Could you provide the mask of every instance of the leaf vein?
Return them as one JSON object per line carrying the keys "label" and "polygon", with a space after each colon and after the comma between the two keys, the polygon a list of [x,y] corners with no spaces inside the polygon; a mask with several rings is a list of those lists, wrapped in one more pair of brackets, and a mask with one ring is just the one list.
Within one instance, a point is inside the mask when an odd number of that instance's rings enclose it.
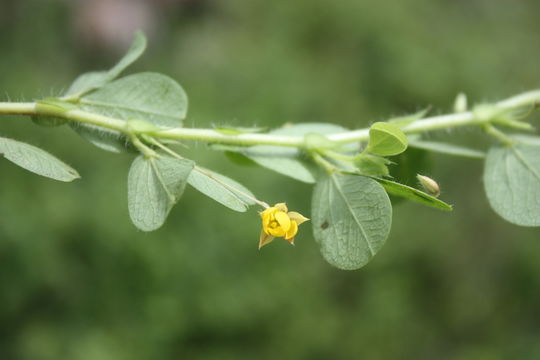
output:
{"label": "leaf vein", "polygon": [[338,192],[342,198],[351,214],[352,217],[358,226],[362,234],[364,240],[370,252],[371,256],[375,256],[375,251],[374,251],[367,235],[362,225],[356,216],[353,209],[348,201],[339,184],[335,178],[335,174],[333,174],[330,176]]}

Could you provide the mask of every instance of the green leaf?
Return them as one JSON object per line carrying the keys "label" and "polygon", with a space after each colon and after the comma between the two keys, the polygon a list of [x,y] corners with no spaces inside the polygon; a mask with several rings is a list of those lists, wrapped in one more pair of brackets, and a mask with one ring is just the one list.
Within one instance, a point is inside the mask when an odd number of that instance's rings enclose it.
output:
{"label": "green leaf", "polygon": [[126,136],[119,132],[111,130],[88,124],[77,123],[72,123],[68,124],[72,129],[83,138],[99,148],[106,151],[118,153],[129,152],[135,152],[136,150]]}
{"label": "green leaf", "polygon": [[64,95],[69,96],[79,97],[100,87],[107,83],[108,73],[107,71],[94,71],[85,73],[78,76]]}
{"label": "green leaf", "polygon": [[[90,112],[125,120],[138,119],[159,126],[180,127],[186,115],[188,106],[187,97],[181,86],[169,77],[155,73],[138,73],[112,82],[80,99],[79,107],[83,110]],[[119,132],[85,124],[71,124],[72,128],[82,136],[95,145],[105,150],[117,152],[126,151],[127,138]]]}
{"label": "green leaf", "polygon": [[53,127],[57,127],[65,124],[69,121],[67,120],[62,118],[51,116],[32,116],[31,119],[33,123],[40,126],[52,128]]}
{"label": "green leaf", "polygon": [[400,183],[412,186],[417,185],[417,174],[429,172],[431,165],[429,154],[424,150],[409,147],[406,152],[399,155],[392,159],[399,166],[394,166],[390,168],[390,176],[395,180]]}
{"label": "green leaf", "polygon": [[421,204],[443,210],[449,211],[453,210],[452,206],[422,191],[412,187],[392,181],[386,179],[378,178],[373,179],[379,182],[390,195],[401,197],[417,202]]}
{"label": "green leaf", "polygon": [[182,87],[175,81],[169,77],[158,73],[138,73],[116,80],[89,94],[80,99],[80,106],[83,110],[124,120],[136,118],[144,120],[158,126],[175,127],[181,126],[182,120],[186,117],[188,104],[187,96]]}
{"label": "green leaf", "polygon": [[331,264],[341,269],[348,270],[358,269],[368,263],[384,244],[390,231],[392,216],[392,209],[388,196],[381,185],[371,178],[360,176],[333,173],[320,179],[315,186],[313,194],[312,209],[314,236],[316,241],[320,244],[323,257]]}
{"label": "green leaf", "polygon": [[77,171],[44,150],[28,144],[5,138],[0,138],[0,152],[6,159],[27,170],[39,175],[60,181],[69,182],[79,178]]}
{"label": "green leaf", "polygon": [[395,125],[385,122],[377,122],[372,125],[369,132],[369,142],[367,147],[367,151],[373,154],[381,156],[390,156],[399,154],[403,152],[407,149],[408,141],[406,135]]}
{"label": "green leaf", "polygon": [[522,144],[534,145],[535,146],[540,146],[540,137],[538,136],[527,135],[521,134],[513,134],[515,135],[511,135],[511,138]]}
{"label": "green leaf", "polygon": [[108,71],[99,71],[86,73],[79,76],[74,82],[66,93],[65,95],[73,95],[79,97],[103,86],[118,77],[121,73],[141,56],[145,51],[147,43],[146,38],[141,31],[136,32],[130,48],[124,57],[112,68]]}
{"label": "green leaf", "polygon": [[445,154],[470,158],[481,159],[485,158],[485,153],[481,151],[469,148],[447,143],[437,142],[418,140],[409,140],[409,147],[411,147],[440,153]]}
{"label": "green leaf", "polygon": [[257,166],[257,163],[256,163],[252,160],[246,156],[240,153],[239,152],[226,150],[224,154],[227,159],[233,163],[241,166],[245,166],[249,167],[253,166]]}
{"label": "green leaf", "polygon": [[523,226],[540,226],[540,146],[527,144],[519,144],[514,146],[500,147],[493,147],[489,150],[486,160],[484,171],[484,184],[487,197],[492,208],[504,219],[512,223]]}
{"label": "green leaf", "polygon": [[189,176],[194,166],[194,162],[186,159],[178,159],[166,156],[161,156],[158,158],[146,158],[140,154],[133,162],[128,175],[128,207],[130,216],[135,226],[144,231],[152,231],[157,229],[162,226],[174,204],[179,200],[185,188]]}
{"label": "green leaf", "polygon": [[[303,182],[308,183],[315,183],[315,178],[314,174],[315,170],[312,164],[307,160],[302,158],[303,154],[300,149],[275,146],[260,145],[249,147],[236,147],[238,148],[226,147],[229,151],[234,150],[246,156],[261,166]],[[325,134],[325,135],[345,132],[349,130],[333,124],[323,123],[303,123],[294,125],[287,126],[271,131],[269,134],[291,136],[304,136],[311,133]],[[342,151],[354,152],[359,150],[359,143],[352,143],[343,146]]]}
{"label": "green leaf", "polygon": [[189,184],[202,193],[234,211],[245,212],[250,205],[254,204],[253,200],[241,194],[245,194],[253,198],[254,198],[253,194],[246,188],[237,182],[227,177],[207,169],[199,167],[195,167],[189,176],[187,180]]}
{"label": "green leaf", "polygon": [[389,171],[387,166],[392,162],[384,158],[373,155],[367,154],[362,154],[353,162],[359,171],[362,175],[385,176],[389,176]]}
{"label": "green leaf", "polygon": [[315,183],[315,169],[311,163],[301,157],[300,151],[296,149],[273,146],[259,145],[261,146],[254,146],[244,150],[241,153],[261,166],[305,183]]}

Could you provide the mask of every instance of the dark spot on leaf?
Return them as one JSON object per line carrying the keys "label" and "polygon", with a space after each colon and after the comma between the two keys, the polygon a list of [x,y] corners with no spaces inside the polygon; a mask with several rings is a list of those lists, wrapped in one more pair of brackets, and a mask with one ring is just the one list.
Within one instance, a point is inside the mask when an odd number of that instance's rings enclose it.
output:
{"label": "dark spot on leaf", "polygon": [[321,223],[321,227],[320,225],[321,229],[325,230],[324,229],[328,228],[329,224],[328,221],[325,221],[322,225]]}

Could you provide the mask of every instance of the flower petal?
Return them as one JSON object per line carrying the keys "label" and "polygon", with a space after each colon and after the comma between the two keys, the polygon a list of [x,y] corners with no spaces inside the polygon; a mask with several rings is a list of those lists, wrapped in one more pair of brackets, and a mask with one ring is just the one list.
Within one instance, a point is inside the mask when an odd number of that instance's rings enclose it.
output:
{"label": "flower petal", "polygon": [[265,213],[261,213],[262,218],[262,222],[263,228],[267,233],[269,232],[265,229],[268,229],[269,225],[272,220],[272,215],[269,213],[263,214]]}
{"label": "flower petal", "polygon": [[[292,243],[294,240],[294,236],[297,234],[298,230],[298,226],[296,222],[295,221],[291,221],[289,230],[287,231],[285,235],[285,239]],[[292,239],[292,241],[288,240],[291,239]]]}
{"label": "flower petal", "polygon": [[276,227],[278,228],[270,228],[266,229],[269,234],[276,237],[281,237],[285,236],[286,232],[280,227]]}
{"label": "flower petal", "polygon": [[286,232],[288,231],[291,226],[291,221],[287,213],[281,211],[277,211],[275,214],[275,218],[276,220],[279,224],[282,229]]}
{"label": "flower petal", "polygon": [[261,231],[259,245],[259,249],[268,244],[274,240],[274,236],[269,235],[267,234],[263,231]]}
{"label": "flower petal", "polygon": [[275,207],[278,211],[282,211],[286,213],[288,212],[288,209],[285,203],[278,203],[274,205],[274,209]]}
{"label": "flower petal", "polygon": [[305,222],[310,220],[299,213],[297,212],[289,212],[288,215],[290,219],[294,221],[299,225]]}
{"label": "flower petal", "polygon": [[274,207],[270,207],[259,213],[262,218],[264,218],[270,216],[277,211],[278,211],[278,209]]}

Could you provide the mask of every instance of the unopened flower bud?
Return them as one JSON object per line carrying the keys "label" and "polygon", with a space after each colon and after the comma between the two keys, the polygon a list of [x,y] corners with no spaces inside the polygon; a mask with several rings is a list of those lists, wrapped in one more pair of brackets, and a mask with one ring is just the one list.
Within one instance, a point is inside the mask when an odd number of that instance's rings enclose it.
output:
{"label": "unopened flower bud", "polygon": [[465,94],[463,93],[459,93],[456,98],[454,104],[454,112],[457,113],[466,112],[467,110],[467,98]]}
{"label": "unopened flower bud", "polygon": [[423,189],[429,194],[437,198],[440,194],[440,188],[437,182],[430,178],[426,176],[418,174],[417,177],[418,180]]}

